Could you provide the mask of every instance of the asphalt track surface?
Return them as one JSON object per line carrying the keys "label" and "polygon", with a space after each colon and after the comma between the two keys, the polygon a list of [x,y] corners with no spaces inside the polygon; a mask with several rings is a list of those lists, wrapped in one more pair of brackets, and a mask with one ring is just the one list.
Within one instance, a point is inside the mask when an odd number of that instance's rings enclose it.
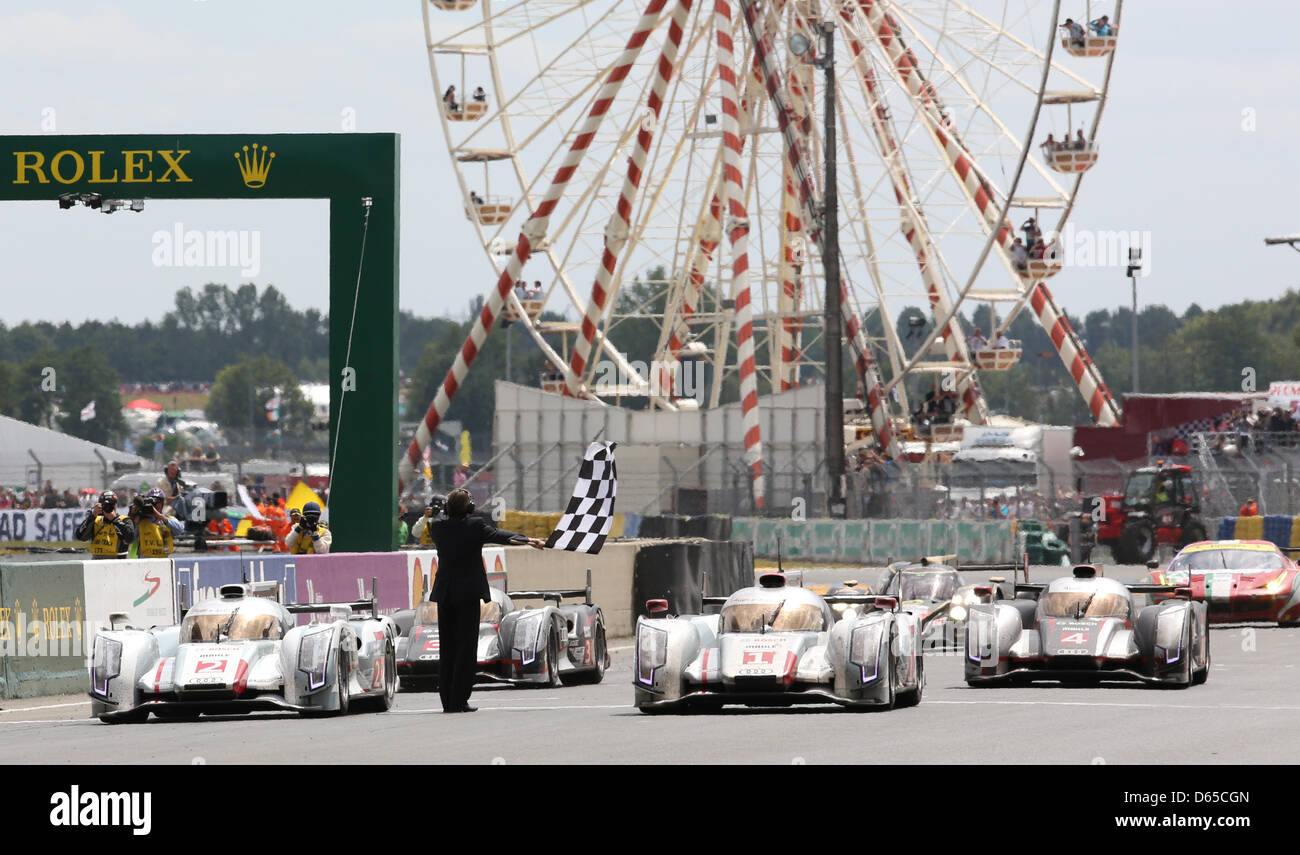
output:
{"label": "asphalt track surface", "polygon": [[[4,701],[0,710],[0,764],[34,764],[429,763],[504,764],[748,763],[780,764],[935,763],[1064,763],[1069,764],[1300,763],[1300,741],[1291,738],[1300,705],[1300,630],[1264,626],[1220,625],[1211,629],[1212,672],[1206,685],[1176,691],[1122,683],[1077,688],[1045,683],[1025,688],[971,689],[964,684],[958,655],[927,655],[927,687],[920,707],[886,712],[850,712],[831,706],[767,709],[728,708],[718,713],[646,716],[632,708],[630,639],[611,642],[614,663],[602,685],[549,689],[479,688],[472,699],[478,713],[442,715],[436,693],[401,693],[392,712],[316,720],[276,713],[112,726],[91,719],[83,696]],[[845,571],[813,570],[806,575],[808,585],[841,581]],[[1108,575],[1135,582],[1143,568],[1107,568]],[[1035,582],[1058,573],[1035,569]]]}

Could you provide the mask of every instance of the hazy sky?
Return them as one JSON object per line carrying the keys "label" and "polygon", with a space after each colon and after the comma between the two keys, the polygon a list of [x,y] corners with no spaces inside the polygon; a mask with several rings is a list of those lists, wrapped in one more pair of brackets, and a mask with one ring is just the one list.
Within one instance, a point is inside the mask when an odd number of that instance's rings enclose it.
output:
{"label": "hazy sky", "polygon": [[[292,0],[270,3],[259,0],[63,0],[57,4],[8,0],[0,4],[0,65],[6,85],[0,103],[0,133],[40,134],[52,118],[57,133],[202,132],[327,132],[340,130],[348,110],[358,131],[396,131],[402,135],[401,307],[423,315],[464,312],[472,293],[482,293],[494,280],[482,251],[464,247],[476,237],[464,218],[436,115],[418,0]],[[1164,302],[1180,312],[1194,301],[1207,308],[1247,298],[1266,299],[1300,282],[1300,256],[1285,247],[1264,247],[1263,236],[1300,232],[1294,145],[1300,134],[1300,53],[1296,48],[1300,8],[1277,2],[1200,3],[1143,1],[1126,4],[1122,42],[1101,134],[1102,162],[1084,183],[1073,221],[1077,229],[1150,231],[1151,275],[1140,283],[1142,302]],[[183,223],[186,228],[258,230],[261,241],[261,269],[244,280],[276,284],[297,307],[328,302],[325,202],[149,202],[144,213],[104,216],[80,209],[61,213],[52,202],[0,204],[0,287],[3,321],[159,318],[178,287],[212,281],[237,282],[239,270],[157,267],[153,262],[153,233]],[[1059,302],[1074,314],[1128,303],[1130,289],[1121,269],[1077,269],[1053,283]],[[1065,4],[1064,14],[1084,15],[1084,4]],[[1242,128],[1246,109],[1253,110],[1254,131]],[[1112,5],[1093,2],[1094,15]]]}

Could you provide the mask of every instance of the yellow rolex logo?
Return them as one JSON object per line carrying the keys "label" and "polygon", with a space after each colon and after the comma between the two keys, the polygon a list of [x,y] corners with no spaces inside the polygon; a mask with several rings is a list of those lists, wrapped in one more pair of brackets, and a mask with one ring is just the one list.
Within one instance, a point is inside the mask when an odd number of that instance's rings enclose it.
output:
{"label": "yellow rolex logo", "polygon": [[253,142],[251,154],[249,146],[242,146],[242,154],[238,151],[234,155],[239,164],[240,172],[246,186],[253,189],[261,188],[265,184],[275,153],[268,150],[268,146]]}

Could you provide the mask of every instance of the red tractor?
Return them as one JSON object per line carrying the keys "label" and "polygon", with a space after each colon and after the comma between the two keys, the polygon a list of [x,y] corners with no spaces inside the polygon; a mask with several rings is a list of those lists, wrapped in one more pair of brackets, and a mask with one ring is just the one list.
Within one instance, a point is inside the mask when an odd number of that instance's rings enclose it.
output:
{"label": "red tractor", "polygon": [[1091,514],[1096,524],[1096,542],[1110,547],[1117,564],[1142,564],[1152,559],[1159,544],[1171,544],[1180,547],[1207,538],[1207,530],[1199,514],[1199,490],[1189,466],[1160,465],[1141,468],[1130,473],[1126,479],[1123,495],[1107,494],[1091,499]]}

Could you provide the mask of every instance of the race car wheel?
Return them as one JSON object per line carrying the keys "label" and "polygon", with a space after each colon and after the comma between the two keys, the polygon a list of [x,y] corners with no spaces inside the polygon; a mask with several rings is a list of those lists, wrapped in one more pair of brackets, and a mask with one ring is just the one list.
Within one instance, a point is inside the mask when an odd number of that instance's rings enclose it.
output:
{"label": "race car wheel", "polygon": [[1119,542],[1117,559],[1122,563],[1143,564],[1152,558],[1156,550],[1156,540],[1154,530],[1148,521],[1140,521],[1125,527]]}
{"label": "race car wheel", "polygon": [[907,707],[911,707],[919,705],[922,699],[924,684],[924,660],[918,656],[917,663],[917,685],[915,690],[907,692],[898,699],[897,706],[901,708]]}
{"label": "race car wheel", "polygon": [[397,689],[397,680],[395,654],[391,643],[386,645],[383,661],[384,673],[384,693],[366,699],[375,711],[382,712],[388,711],[393,705]]}
{"label": "race car wheel", "polygon": [[333,714],[339,716],[346,716],[350,710],[350,693],[348,687],[348,676],[343,667],[348,661],[341,646],[336,653],[335,662],[336,683],[339,697],[339,707]]}
{"label": "race car wheel", "polygon": [[1193,673],[1192,680],[1192,685],[1202,685],[1207,681],[1209,672],[1211,666],[1210,637],[1207,630],[1202,636],[1202,640],[1204,647],[1205,664],[1203,668]]}
{"label": "race car wheel", "polygon": [[608,657],[605,631],[603,625],[597,624],[593,641],[593,657],[596,663],[592,669],[579,672],[569,672],[573,675],[566,680],[566,684],[598,684],[602,681],[606,671]]}
{"label": "race car wheel", "polygon": [[539,684],[540,687],[548,687],[553,688],[561,685],[558,665],[559,645],[553,631],[549,636],[547,648],[547,678],[544,684]]}

